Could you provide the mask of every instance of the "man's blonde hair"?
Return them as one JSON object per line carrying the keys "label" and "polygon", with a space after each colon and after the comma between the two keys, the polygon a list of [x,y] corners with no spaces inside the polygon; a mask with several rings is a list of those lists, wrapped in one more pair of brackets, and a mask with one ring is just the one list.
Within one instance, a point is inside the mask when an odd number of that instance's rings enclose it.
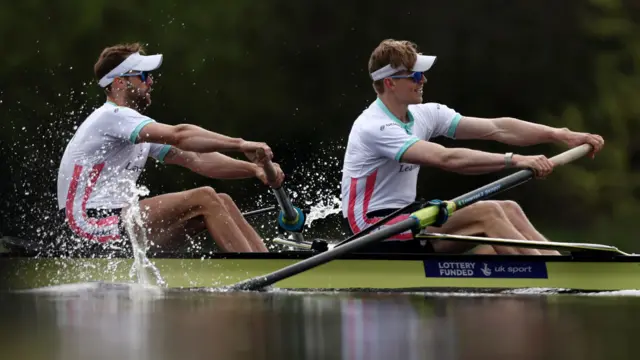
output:
{"label": "man's blonde hair", "polygon": [[[403,40],[385,39],[373,50],[368,63],[369,74],[390,64],[390,65],[395,68],[402,66],[408,69],[413,68],[417,59],[418,51],[417,45],[410,41]],[[384,91],[383,79],[372,82],[376,93],[382,94]]]}

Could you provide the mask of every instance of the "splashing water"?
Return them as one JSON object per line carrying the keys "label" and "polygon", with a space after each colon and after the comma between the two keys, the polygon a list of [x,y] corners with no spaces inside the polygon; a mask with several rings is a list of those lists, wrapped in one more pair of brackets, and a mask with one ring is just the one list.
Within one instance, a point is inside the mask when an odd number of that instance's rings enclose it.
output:
{"label": "splashing water", "polygon": [[310,207],[309,212],[307,216],[305,225],[310,228],[313,221],[321,219],[325,219],[328,215],[339,214],[341,211],[341,202],[338,197],[334,196],[326,203],[322,201]]}
{"label": "splashing water", "polygon": [[[281,161],[293,161],[295,165],[291,171],[286,171],[285,189],[294,206],[304,209],[306,220],[303,235],[306,240],[321,238],[326,240],[335,239],[342,239],[349,235],[345,230],[342,223],[340,195],[341,169],[341,158],[345,148],[342,142],[320,142],[313,157],[298,160],[296,152],[289,153],[287,158]],[[283,236],[291,240],[295,239],[290,233],[283,234],[277,227],[277,213],[270,213],[256,217],[252,217],[251,223],[265,240],[270,251],[277,251],[283,249],[279,244],[273,244],[269,241]],[[276,205],[275,198],[271,192],[267,191],[251,199],[244,207],[247,211],[270,206]],[[286,169],[286,163],[280,163]]]}
{"label": "splashing water", "polygon": [[147,269],[151,270],[155,278],[157,285],[165,287],[166,283],[156,266],[147,258],[146,253],[149,247],[149,243],[144,226],[143,214],[140,210],[139,197],[148,195],[151,192],[144,186],[138,186],[132,183],[132,194],[128,202],[129,206],[127,211],[123,215],[124,224],[133,249],[134,261],[131,269],[129,275],[133,279],[135,274],[140,285],[150,285]]}

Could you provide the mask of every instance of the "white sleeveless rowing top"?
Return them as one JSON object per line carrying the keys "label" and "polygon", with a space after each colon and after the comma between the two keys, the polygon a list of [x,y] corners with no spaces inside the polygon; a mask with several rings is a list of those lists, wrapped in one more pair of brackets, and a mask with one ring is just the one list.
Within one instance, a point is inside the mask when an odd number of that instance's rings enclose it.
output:
{"label": "white sleeveless rowing top", "polygon": [[134,144],[143,126],[155,121],[128,107],[120,107],[113,103],[107,102],[91,114],[79,127],[65,150],[58,173],[57,188],[58,204],[60,209],[67,208],[67,212],[71,209],[73,213],[84,213],[85,209],[115,209],[125,207],[132,198],[136,183],[145,165],[148,155],[161,162],[171,147],[167,145],[144,143]]}
{"label": "white sleeveless rowing top", "polygon": [[401,208],[416,200],[419,165],[401,163],[399,160],[406,150],[418,140],[427,140],[440,136],[453,138],[461,115],[445,105],[434,103],[411,105],[408,108],[409,123],[403,123],[389,111],[381,100],[377,99],[356,119],[350,133],[344,159],[341,188],[342,212],[344,217],[348,219],[352,229],[363,229],[372,224],[367,222],[366,213],[377,210]]}

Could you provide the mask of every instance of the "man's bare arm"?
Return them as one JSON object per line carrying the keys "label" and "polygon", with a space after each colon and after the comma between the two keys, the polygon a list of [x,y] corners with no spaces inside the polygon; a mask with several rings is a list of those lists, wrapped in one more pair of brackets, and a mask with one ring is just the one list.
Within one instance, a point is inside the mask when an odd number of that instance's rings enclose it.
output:
{"label": "man's bare arm", "polygon": [[172,147],[164,158],[164,163],[178,165],[189,169],[199,174],[210,178],[221,179],[242,179],[255,177],[259,169],[258,165],[253,163],[234,159],[223,154],[215,152],[209,153],[199,153],[181,150],[177,148]]}
{"label": "man's bare arm", "polygon": [[455,135],[457,139],[469,139],[492,140],[515,146],[526,146],[544,143],[564,141],[566,134],[570,130],[555,128],[508,117],[492,118],[462,117],[457,126]]}
{"label": "man's bare arm", "polygon": [[256,150],[263,149],[270,160],[273,156],[271,149],[264,143],[258,142],[246,141],[240,138],[235,138],[216,133],[194,125],[189,124],[171,125],[154,122],[146,125],[142,128],[138,136],[137,142],[147,142],[161,144],[167,144],[185,151],[190,151],[198,153],[211,153],[219,151],[233,151],[244,152],[250,159],[254,156]]}
{"label": "man's bare arm", "polygon": [[572,147],[578,146],[586,143],[591,145],[593,150],[589,157],[594,157],[596,153],[600,151],[604,145],[604,140],[601,136],[594,134],[572,131],[566,128],[556,128],[507,117],[490,119],[471,117],[462,117],[456,129],[456,139],[471,139],[492,140],[515,146],[526,146],[551,142],[560,142]]}
{"label": "man's bare arm", "polygon": [[[499,171],[506,167],[506,159],[504,154],[498,154],[462,148],[447,148],[435,143],[419,140],[408,148],[399,161],[425,166],[432,166],[448,171],[464,174],[481,174]],[[512,166],[516,168],[529,168],[533,169],[537,176],[546,176],[553,170],[553,164],[543,155],[531,156],[513,155],[512,162]]]}
{"label": "man's bare arm", "polygon": [[444,170],[464,174],[479,174],[499,171],[505,168],[505,159],[504,155],[485,152],[462,148],[446,148],[439,144],[420,140],[408,148],[401,158],[401,162],[409,163],[440,168]]}

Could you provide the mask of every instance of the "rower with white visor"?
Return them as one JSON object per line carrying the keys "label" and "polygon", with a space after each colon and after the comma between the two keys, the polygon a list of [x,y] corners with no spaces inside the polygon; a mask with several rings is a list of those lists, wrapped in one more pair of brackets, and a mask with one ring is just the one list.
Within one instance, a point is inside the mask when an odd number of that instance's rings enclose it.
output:
{"label": "rower with white visor", "polygon": [[[433,167],[465,175],[483,174],[509,169],[532,169],[537,177],[545,177],[553,171],[554,164],[543,155],[527,156],[512,153],[500,154],[461,148],[447,148],[430,140],[436,138],[491,140],[514,146],[527,146],[557,141],[572,147],[587,143],[593,146],[592,157],[603,148],[604,142],[601,136],[537,124],[510,117],[482,118],[463,115],[446,105],[434,102],[423,103],[423,91],[426,80],[425,73],[433,67],[437,57],[419,54],[413,42],[388,39],[381,42],[370,55],[368,68],[377,97],[358,117],[351,128],[344,157],[341,187],[342,211],[344,222],[352,233],[358,233],[374,225],[384,217],[406,207],[407,209],[376,230],[382,229],[407,218],[412,212],[410,205],[417,201],[418,174],[421,167]],[[513,201],[480,201],[456,212],[438,227],[429,227],[425,231],[457,235],[475,235],[522,240],[548,241],[531,223],[519,205]],[[406,250],[420,252],[459,253],[470,251],[486,254],[559,254],[555,251],[485,245],[475,248],[467,243],[438,239],[430,242],[406,241]],[[368,249],[381,250],[402,246],[400,242],[413,239],[413,234],[408,230]]]}
{"label": "rower with white visor", "polygon": [[[164,60],[161,54],[145,55],[142,45],[135,43],[110,46],[103,50],[94,66],[95,75],[106,96],[106,102],[91,113],[78,128],[66,148],[61,161],[58,176],[58,205],[68,227],[74,235],[87,242],[102,244],[125,240],[123,220],[135,197],[135,187],[149,156],[161,163],[179,165],[206,177],[214,179],[235,179],[256,178],[268,185],[276,187],[282,183],[284,176],[279,166],[274,164],[278,176],[269,183],[263,169],[264,161],[274,156],[268,144],[222,135],[191,124],[171,125],[159,122],[143,114],[151,103],[152,76],[150,72],[158,69]],[[191,236],[207,230],[222,252],[242,252],[267,251],[262,239],[244,218],[232,198],[209,187],[191,189],[148,197],[140,200],[139,205],[144,224],[142,229],[155,248],[168,249],[180,246]],[[245,154],[249,161],[235,160],[222,152],[240,152]],[[257,159],[258,149],[266,155]],[[210,114],[215,118],[223,115]]]}

